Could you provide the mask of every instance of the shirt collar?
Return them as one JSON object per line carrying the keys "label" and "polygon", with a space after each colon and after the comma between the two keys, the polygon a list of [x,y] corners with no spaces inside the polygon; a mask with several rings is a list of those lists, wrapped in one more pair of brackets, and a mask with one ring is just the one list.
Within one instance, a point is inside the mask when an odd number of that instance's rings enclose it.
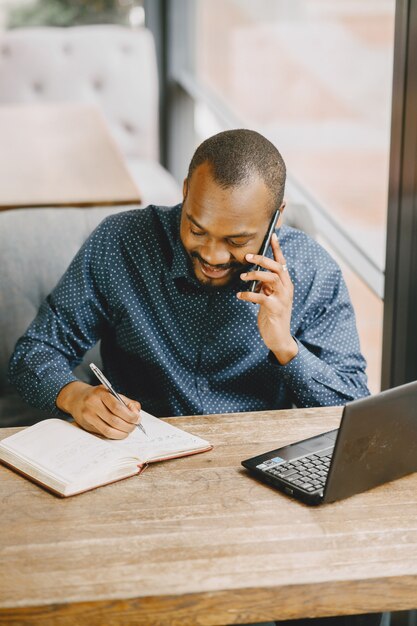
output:
{"label": "shirt collar", "polygon": [[175,231],[176,236],[172,246],[173,254],[171,266],[169,273],[173,280],[180,279],[185,279],[189,281],[198,283],[195,278],[191,263],[188,255],[182,243],[180,235],[180,226],[182,207],[182,203],[178,207],[178,211],[175,217],[176,223]]}
{"label": "shirt collar", "polygon": [[178,236],[173,248],[173,258],[170,273],[173,279],[182,278],[193,279],[193,273],[188,254],[187,253],[183,245],[180,237],[179,228],[178,229]]}

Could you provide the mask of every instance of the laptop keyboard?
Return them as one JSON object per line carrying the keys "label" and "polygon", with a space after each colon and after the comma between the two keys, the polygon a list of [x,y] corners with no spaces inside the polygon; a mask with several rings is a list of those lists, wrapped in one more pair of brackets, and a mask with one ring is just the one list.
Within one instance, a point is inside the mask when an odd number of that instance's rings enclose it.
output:
{"label": "laptop keyboard", "polygon": [[288,483],[311,493],[317,491],[322,491],[325,484],[333,452],[333,448],[329,448],[300,458],[282,462],[282,459],[274,463],[275,459],[263,463],[263,471],[284,480]]}

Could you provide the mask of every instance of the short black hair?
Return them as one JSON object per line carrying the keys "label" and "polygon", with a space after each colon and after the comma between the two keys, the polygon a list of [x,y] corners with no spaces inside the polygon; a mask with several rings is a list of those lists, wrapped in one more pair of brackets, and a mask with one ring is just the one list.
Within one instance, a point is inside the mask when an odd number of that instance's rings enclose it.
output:
{"label": "short black hair", "polygon": [[221,132],[207,139],[198,146],[191,160],[188,171],[188,181],[196,168],[207,161],[211,166],[214,179],[222,188],[236,187],[249,182],[256,175],[262,179],[270,191],[273,203],[271,212],[282,205],[284,194],[286,175],[286,168],[285,163],[280,153],[272,143],[258,132],[246,129],[236,129]]}

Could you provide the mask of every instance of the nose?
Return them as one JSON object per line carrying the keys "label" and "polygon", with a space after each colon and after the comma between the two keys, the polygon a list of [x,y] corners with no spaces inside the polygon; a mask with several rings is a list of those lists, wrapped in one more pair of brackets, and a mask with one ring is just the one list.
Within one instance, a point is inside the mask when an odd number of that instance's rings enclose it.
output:
{"label": "nose", "polygon": [[231,256],[229,251],[225,245],[215,241],[211,241],[204,244],[201,248],[199,252],[201,257],[209,264],[213,266],[220,265],[224,265],[229,263],[231,259]]}

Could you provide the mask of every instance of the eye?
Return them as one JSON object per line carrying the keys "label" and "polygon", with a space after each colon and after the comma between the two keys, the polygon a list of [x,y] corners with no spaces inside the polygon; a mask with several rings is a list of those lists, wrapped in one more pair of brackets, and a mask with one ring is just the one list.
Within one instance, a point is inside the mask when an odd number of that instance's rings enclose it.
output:
{"label": "eye", "polygon": [[248,245],[249,241],[246,241],[242,243],[239,242],[239,243],[232,240],[228,240],[228,243],[232,246],[238,248],[244,247]]}
{"label": "eye", "polygon": [[200,232],[193,230],[190,226],[190,233],[194,236],[200,237],[204,235],[204,232]]}

